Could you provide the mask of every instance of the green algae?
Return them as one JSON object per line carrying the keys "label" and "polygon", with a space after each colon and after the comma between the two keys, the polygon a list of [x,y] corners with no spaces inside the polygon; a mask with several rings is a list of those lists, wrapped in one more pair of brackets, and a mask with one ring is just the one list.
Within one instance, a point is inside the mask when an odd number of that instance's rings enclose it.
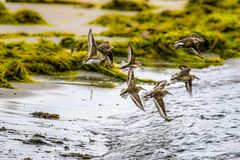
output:
{"label": "green algae", "polygon": [[46,21],[42,18],[38,12],[27,9],[21,9],[17,11],[13,14],[14,19],[19,23],[22,24],[46,24]]}
{"label": "green algae", "polygon": [[41,38],[50,37],[74,37],[75,35],[76,34],[65,32],[59,32],[51,31],[49,32],[33,33],[20,32],[12,33],[0,33],[0,39],[9,39],[14,38],[29,37],[37,37],[35,38],[43,37]]}
{"label": "green algae", "polygon": [[10,13],[8,9],[4,4],[5,3],[0,2],[0,24],[34,24],[47,24],[47,23],[41,16],[38,12],[27,9],[21,9],[17,11],[14,13]]}
{"label": "green algae", "polygon": [[61,46],[68,49],[73,49],[75,47],[77,42],[75,38],[73,37],[66,37],[62,39],[61,38],[60,44],[59,42],[60,46]]}
{"label": "green algae", "polygon": [[102,5],[102,8],[105,9],[113,9],[118,10],[135,11],[141,11],[151,9],[154,7],[151,5],[150,5],[144,1],[145,2],[140,2],[129,0],[113,0],[111,1],[106,3]]}
{"label": "green algae", "polygon": [[86,2],[82,2],[73,0],[66,0],[68,1],[64,0],[7,0],[7,2],[11,2],[26,3],[40,3],[55,4],[63,4],[72,5],[84,8],[91,8],[95,7],[95,4]]}
{"label": "green algae", "polygon": [[26,69],[24,65],[20,62],[16,60],[9,60],[9,62],[5,62],[4,64],[0,66],[0,87],[5,88],[9,88],[13,89],[15,88],[9,81],[26,82],[26,83],[31,82],[32,82],[32,80],[30,76],[28,71]]}
{"label": "green algae", "polygon": [[[120,71],[119,67],[115,64],[115,68],[109,68],[105,63],[99,64],[83,65],[82,61],[87,58],[88,52],[86,51],[81,51],[72,53],[68,51],[60,45],[44,39],[40,39],[36,42],[27,42],[23,41],[17,42],[0,42],[0,54],[1,82],[1,86],[4,87],[13,88],[8,83],[12,81],[25,82],[32,82],[30,75],[37,75],[41,74],[54,75],[61,73],[68,73],[74,71],[80,70],[91,71],[103,74],[121,80],[125,81],[127,77],[124,73]],[[139,81],[149,83],[155,82],[148,80],[140,79]]]}
{"label": "green algae", "polygon": [[17,24],[17,22],[14,17],[13,17],[11,13],[10,14],[8,10],[0,10],[0,24]]}
{"label": "green algae", "polygon": [[75,153],[69,153],[67,154],[60,154],[61,157],[65,157],[65,158],[69,157],[78,159],[82,159],[82,160],[86,159],[90,159],[94,158],[94,156],[89,154]]}
{"label": "green algae", "polygon": [[[235,0],[230,2],[226,0],[222,1],[210,0],[196,0],[198,1],[191,0],[186,6],[184,10],[174,11],[167,10],[159,13],[146,10],[140,12],[135,16],[130,16],[118,14],[111,15],[107,14],[99,17],[91,23],[108,27],[109,29],[101,33],[100,35],[113,37],[115,36],[130,37],[136,55],[145,59],[160,59],[170,63],[174,62],[178,64],[184,63],[193,64],[192,67],[200,67],[212,65],[219,65],[223,63],[224,59],[239,57],[240,46],[238,45],[240,40],[239,35],[240,24],[239,20],[240,10],[239,3]],[[215,56],[210,56],[206,55],[207,58],[204,60],[188,55],[186,50],[183,52],[182,50],[174,48],[172,44],[173,42],[186,37],[189,33],[195,33],[200,34],[209,42],[207,50],[202,50],[203,53],[214,55]],[[121,48],[126,48],[128,42],[120,42],[119,44],[115,44],[114,52],[116,56],[126,55],[126,51]],[[152,64],[147,61],[144,60],[145,65],[151,66]]]}
{"label": "green algae", "polygon": [[11,60],[11,61],[3,65],[0,69],[0,74],[1,72],[0,76],[1,78],[6,80],[9,81],[27,82],[31,82],[33,80],[30,77],[28,72],[22,63],[16,60]]}
{"label": "green algae", "polygon": [[7,8],[4,3],[0,2],[0,11],[8,10],[7,9]]}
{"label": "green algae", "polygon": [[0,88],[5,88],[14,89],[15,87],[9,82],[5,79],[1,77],[0,78]]}
{"label": "green algae", "polygon": [[[60,115],[58,114],[53,114],[45,112],[37,112],[37,111],[30,114],[31,115],[36,118],[49,119],[59,120],[60,119]],[[35,142],[34,140],[33,142]]]}

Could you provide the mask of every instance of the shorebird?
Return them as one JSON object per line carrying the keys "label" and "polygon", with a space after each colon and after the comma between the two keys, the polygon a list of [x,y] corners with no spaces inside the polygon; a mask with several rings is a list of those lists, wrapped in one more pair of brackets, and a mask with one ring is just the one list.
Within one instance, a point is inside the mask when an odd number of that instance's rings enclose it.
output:
{"label": "shorebird", "polygon": [[167,85],[168,84],[166,80],[162,80],[164,81],[160,81],[153,89],[150,93],[148,93],[142,97],[146,100],[150,100],[148,99],[153,98],[155,105],[156,106],[158,111],[161,117],[162,116],[165,120],[169,121],[169,120],[166,114],[165,105],[163,99],[163,97],[167,95],[167,94],[171,94],[172,95],[171,93],[166,90],[165,89],[165,88]]}
{"label": "shorebird", "polygon": [[139,67],[139,69],[142,64],[138,61],[135,60],[135,57],[133,53],[132,47],[130,41],[128,44],[128,60],[127,62],[123,61],[122,62],[122,67],[121,65],[120,69],[130,68],[131,67],[135,68]]}
{"label": "shorebird", "polygon": [[144,111],[145,111],[144,106],[143,108],[143,104],[139,95],[139,92],[142,90],[146,90],[140,86],[136,86],[136,84],[134,76],[134,72],[133,69],[135,68],[130,68],[128,72],[127,85],[129,86],[125,89],[122,89],[120,96],[123,98],[127,98],[130,93],[130,96],[133,101],[137,107]]}
{"label": "shorebird", "polygon": [[84,63],[82,64],[88,64],[97,63],[102,61],[102,57],[101,59],[97,54],[97,48],[92,32],[92,31],[90,28],[88,35],[88,58],[82,62]]}
{"label": "shorebird", "polygon": [[107,61],[109,66],[112,67],[113,67],[113,55],[112,50],[114,47],[108,43],[110,42],[108,41],[106,41],[102,43],[97,47],[97,50],[103,55],[104,59],[102,61],[108,60]]}
{"label": "shorebird", "polygon": [[192,75],[189,73],[191,69],[187,66],[179,66],[179,67],[181,71],[178,73],[174,74],[171,78],[171,82],[173,83],[180,82],[184,82],[188,93],[189,93],[190,96],[192,96],[192,81],[195,79],[201,80],[199,78],[194,75]]}
{"label": "shorebird", "polygon": [[204,46],[206,46],[206,44],[207,44],[205,40],[196,34],[194,32],[192,35],[191,33],[188,37],[178,41],[174,42],[174,46],[177,47],[182,47],[187,49],[190,55],[191,54],[192,54],[201,58],[204,59],[200,50],[199,47],[200,44]]}

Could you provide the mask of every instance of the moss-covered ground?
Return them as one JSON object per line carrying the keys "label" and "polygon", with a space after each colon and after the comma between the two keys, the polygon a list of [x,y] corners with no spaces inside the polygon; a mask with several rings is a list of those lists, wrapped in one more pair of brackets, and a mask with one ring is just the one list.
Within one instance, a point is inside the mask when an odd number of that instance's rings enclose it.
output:
{"label": "moss-covered ground", "polygon": [[113,0],[111,1],[106,3],[102,5],[102,8],[105,9],[123,10],[128,11],[142,11],[151,9],[156,8],[152,5],[151,5],[145,1],[137,0],[139,1],[129,0]]}
{"label": "moss-covered ground", "polygon": [[[82,61],[87,58],[87,52],[84,47],[83,50],[72,53],[61,45],[47,40],[41,39],[37,42],[27,42],[23,41],[19,42],[0,42],[0,87],[13,88],[9,81],[28,82],[32,81],[31,75],[45,74],[52,75],[60,73],[81,70],[91,71],[101,73],[109,76],[114,77],[119,80],[126,80],[126,75],[121,71],[117,65],[113,68],[108,68],[105,64],[101,64],[83,65]],[[151,80],[144,80],[140,79],[139,81],[144,82],[155,83]]]}
{"label": "moss-covered ground", "polygon": [[[155,66],[159,62],[164,67],[167,63],[167,67],[175,67],[182,64],[200,68],[206,67],[212,65],[218,65],[223,64],[224,60],[240,56],[240,49],[239,45],[240,39],[240,13],[240,2],[236,0],[229,1],[225,0],[221,1],[213,0],[190,0],[187,4],[184,10],[176,11],[164,11],[160,13],[154,11],[150,9],[146,9],[138,12],[136,16],[131,16],[115,14],[101,16],[91,23],[102,25],[108,27],[107,31],[100,33],[101,36],[116,37],[114,36],[128,37],[132,43],[133,49],[137,59],[141,60],[145,66]],[[91,65],[82,65],[82,61],[87,57],[87,43],[86,39],[76,39],[73,34],[53,32],[33,34],[23,33],[1,34],[0,38],[24,37],[27,36],[46,37],[51,36],[64,37],[59,44],[42,39],[37,42],[0,42],[0,68],[1,70],[0,83],[2,87],[14,88],[8,81],[32,82],[30,75],[39,74],[55,74],[79,70],[93,71],[114,77],[121,80],[126,80],[126,75],[120,71],[118,66],[112,69],[108,68],[104,65],[97,64]],[[185,37],[191,33],[196,33],[207,39],[209,43],[207,49],[203,50],[205,58],[204,60],[194,56],[187,54],[185,50],[174,48],[172,44],[175,41]],[[127,57],[127,47],[128,41],[112,41],[110,42],[114,47],[113,51],[115,59],[121,59]],[[4,5],[0,5],[2,11],[7,10]],[[150,80],[139,80],[145,82],[154,82]],[[96,42],[100,44],[102,40]],[[70,50],[74,51],[73,54]]]}
{"label": "moss-covered ground", "polygon": [[47,24],[47,23],[41,16],[38,12],[27,9],[21,9],[13,13],[11,13],[8,9],[4,4],[5,3],[0,2],[0,24],[34,24]]}
{"label": "moss-covered ground", "polygon": [[[230,1],[226,0],[219,1],[217,0],[190,0],[185,7],[184,10],[174,11],[167,10],[160,13],[157,13],[151,10],[146,10],[138,12],[136,16],[130,16],[117,14],[105,15],[101,16],[92,22],[91,23],[108,27],[108,30],[101,33],[100,35],[112,37],[116,36],[129,37],[132,42],[135,54],[143,59],[159,59],[159,61],[173,62],[177,64],[181,64],[183,63],[192,67],[205,67],[211,65],[217,65],[222,64],[225,59],[232,58],[240,56],[240,46],[239,48],[240,34],[239,30],[240,28],[240,5],[239,1],[235,0]],[[196,33],[201,35],[209,41],[209,46],[203,52],[207,58],[203,60],[193,56],[189,55],[184,51],[173,47],[173,42],[186,37],[189,33]],[[126,56],[126,52],[122,49],[127,47],[127,42],[116,43],[115,44],[114,52],[116,56]],[[144,61],[146,65],[154,65],[149,61]]]}
{"label": "moss-covered ground", "polygon": [[12,2],[27,3],[40,3],[55,4],[61,4],[72,5],[84,8],[90,8],[95,7],[95,4],[87,2],[82,2],[75,0],[5,0],[8,2]]}
{"label": "moss-covered ground", "polygon": [[48,32],[34,33],[19,32],[13,33],[0,33],[0,39],[3,39],[1,40],[6,39],[16,38],[27,37],[34,37],[38,38],[43,37],[41,38],[48,37],[73,37],[76,35],[72,33],[63,32],[59,32],[51,31],[52,32]]}

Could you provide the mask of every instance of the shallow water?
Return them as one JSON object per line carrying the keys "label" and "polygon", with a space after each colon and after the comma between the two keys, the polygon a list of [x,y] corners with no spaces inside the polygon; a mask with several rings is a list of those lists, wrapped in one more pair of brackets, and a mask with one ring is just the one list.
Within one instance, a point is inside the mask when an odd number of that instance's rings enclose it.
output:
{"label": "shallow water", "polygon": [[[60,159],[60,154],[65,153],[87,153],[99,156],[94,159],[116,160],[121,159],[229,159],[239,159],[240,137],[240,109],[239,105],[240,101],[240,74],[239,70],[240,61],[236,60],[230,60],[226,65],[217,67],[211,67],[204,69],[193,69],[191,72],[202,79],[198,81],[194,81],[193,85],[194,97],[190,98],[186,92],[183,84],[176,84],[169,87],[168,90],[175,95],[165,97],[165,102],[168,116],[173,120],[169,122],[164,121],[158,114],[152,101],[146,102],[146,113],[139,111],[129,98],[127,100],[120,98],[119,94],[122,87],[126,87],[124,83],[116,82],[109,77],[96,75],[88,72],[81,72],[75,76],[71,77],[48,77],[44,76],[35,78],[44,82],[42,83],[56,86],[50,89],[42,89],[26,88],[33,96],[9,98],[1,98],[0,104],[0,128],[4,127],[10,130],[5,131],[0,131],[0,159],[12,159],[28,157],[35,159]],[[171,75],[177,71],[176,69],[165,69],[147,68],[143,70],[136,70],[135,75],[138,76],[151,78],[156,80],[169,79]],[[33,118],[30,114],[35,111],[43,111],[60,114],[60,120],[46,120]],[[50,145],[35,145],[23,144],[20,140],[28,140],[36,133],[46,136],[43,140]],[[107,83],[106,82],[114,84],[116,88],[105,88],[93,87],[89,84]],[[150,89],[154,86],[148,85],[143,85],[143,88]],[[70,150],[65,151],[63,146],[68,146]],[[89,136],[95,142],[89,142]],[[56,141],[61,141],[61,143],[56,143]]]}
{"label": "shallow water", "polygon": [[[94,33],[99,33],[106,30],[106,28],[101,26],[93,25],[88,24],[99,16],[106,14],[119,14],[134,15],[137,13],[133,11],[124,11],[108,10],[97,8],[80,8],[72,5],[50,4],[14,3],[5,3],[9,9],[13,12],[19,9],[31,9],[36,11],[40,13],[45,20],[50,24],[48,25],[0,25],[0,33],[4,33],[25,32],[30,33],[49,32],[53,31],[60,32],[68,32],[82,35],[86,35],[90,28],[94,29]],[[173,0],[149,0],[150,3],[161,7],[155,11],[162,11],[168,9],[173,10],[182,9],[187,1],[185,0],[177,0],[179,1]],[[110,1],[108,0],[101,1],[91,0],[90,2],[96,3],[98,5],[105,2]]]}
{"label": "shallow water", "polygon": [[88,23],[95,19],[99,16],[106,14],[111,14],[118,13],[130,15],[133,15],[137,12],[123,12],[111,10],[105,10],[98,8],[88,8],[90,9],[75,7],[70,5],[52,4],[41,4],[21,3],[6,3],[7,7],[13,12],[19,9],[25,8],[34,10],[39,12],[42,16],[50,25],[0,25],[0,33],[23,32],[31,33],[48,32],[52,31],[61,32],[67,32],[84,35],[88,32],[91,27],[94,31],[94,33],[99,33],[107,29],[104,27],[93,25],[89,25]]}

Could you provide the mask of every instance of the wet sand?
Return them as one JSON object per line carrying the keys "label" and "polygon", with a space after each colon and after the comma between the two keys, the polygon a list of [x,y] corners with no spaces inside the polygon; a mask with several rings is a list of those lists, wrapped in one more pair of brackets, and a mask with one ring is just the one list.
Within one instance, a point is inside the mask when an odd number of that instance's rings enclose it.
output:
{"label": "wet sand", "polygon": [[44,90],[50,90],[55,89],[61,87],[60,85],[46,82],[35,82],[31,83],[12,83],[13,86],[17,88],[15,89],[0,88],[0,99],[8,99],[17,98],[33,96],[38,95],[34,92],[40,92]]}

